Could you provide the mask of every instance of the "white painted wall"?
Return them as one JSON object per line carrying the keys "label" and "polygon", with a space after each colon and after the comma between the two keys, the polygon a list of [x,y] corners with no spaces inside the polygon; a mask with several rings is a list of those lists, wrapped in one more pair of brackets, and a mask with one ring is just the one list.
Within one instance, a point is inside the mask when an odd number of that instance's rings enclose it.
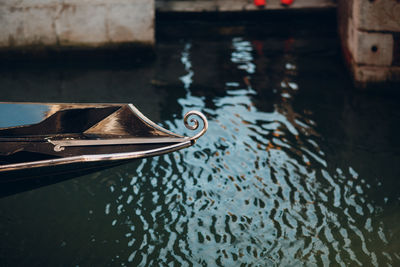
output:
{"label": "white painted wall", "polygon": [[154,44],[154,0],[0,0],[0,48],[38,45],[43,46],[89,46],[94,47],[112,44],[131,43]]}

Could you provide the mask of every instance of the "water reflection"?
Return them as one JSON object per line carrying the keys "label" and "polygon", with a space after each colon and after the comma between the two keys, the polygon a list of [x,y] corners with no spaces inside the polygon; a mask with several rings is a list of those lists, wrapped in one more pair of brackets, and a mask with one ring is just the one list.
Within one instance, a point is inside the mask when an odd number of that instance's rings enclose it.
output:
{"label": "water reflection", "polygon": [[[336,162],[328,162],[321,144],[323,140],[310,110],[297,110],[292,104],[301,88],[296,81],[298,74],[296,62],[288,47],[283,56],[281,80],[272,85],[276,100],[263,110],[257,107],[258,90],[265,89],[255,87],[266,84],[261,81],[265,73],[254,63],[256,55],[263,56],[260,52],[254,51],[252,43],[242,38],[233,38],[231,45],[231,68],[241,71],[241,75],[225,82],[226,95],[211,98],[212,104],[207,105],[203,97],[193,95],[190,89],[195,73],[191,60],[191,43],[183,44],[181,60],[186,72],[179,78],[188,93],[178,100],[183,114],[190,109],[200,109],[207,114],[210,120],[209,131],[198,143],[195,148],[158,158],[144,160],[137,169],[127,176],[133,176],[129,184],[111,185],[110,190],[116,201],[105,205],[105,214],[113,219],[110,225],[121,228],[125,235],[122,242],[126,245],[127,255],[121,262],[142,266],[178,263],[186,265],[197,264],[207,266],[254,266],[341,265],[379,265],[385,262],[392,263],[399,261],[399,253],[393,250],[389,235],[391,231],[379,217],[381,213],[380,208],[366,198],[364,191],[371,187],[352,166],[334,168]],[[185,131],[180,118],[173,121],[165,121],[166,126],[176,132]],[[285,41],[293,45],[294,40]]]}
{"label": "water reflection", "polygon": [[2,103],[0,110],[0,127],[4,128],[9,127],[21,126],[22,125],[38,123],[46,117],[46,113],[49,112],[49,107],[45,105],[35,105],[37,106],[29,105],[24,105],[13,103],[14,104],[8,103]]}
{"label": "water reflection", "polygon": [[0,208],[2,240],[6,252],[11,255],[24,255],[22,263],[56,263],[61,261],[67,265],[159,266],[168,265],[199,266],[281,266],[316,265],[365,266],[396,265],[400,262],[399,227],[399,168],[394,164],[399,158],[399,142],[395,136],[398,131],[399,111],[396,101],[372,97],[339,90],[346,85],[334,52],[319,51],[320,41],[328,45],[337,39],[319,40],[316,55],[309,52],[314,43],[308,40],[289,37],[257,39],[240,36],[221,41],[185,40],[159,45],[156,77],[157,91],[169,96],[158,105],[163,126],[177,133],[188,133],[182,122],[183,114],[192,109],[202,110],[209,119],[209,131],[192,148],[159,157],[146,159],[61,184],[2,200]]}

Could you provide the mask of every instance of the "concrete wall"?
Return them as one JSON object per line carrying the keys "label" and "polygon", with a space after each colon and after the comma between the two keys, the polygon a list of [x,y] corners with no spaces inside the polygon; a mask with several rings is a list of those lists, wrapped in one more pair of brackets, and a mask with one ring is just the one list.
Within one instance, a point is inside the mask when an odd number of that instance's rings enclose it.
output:
{"label": "concrete wall", "polygon": [[59,47],[68,46],[88,46],[92,47],[124,43],[131,43],[154,44],[154,0],[0,0],[0,48],[4,49],[29,46],[55,46]]}
{"label": "concrete wall", "polygon": [[339,32],[346,61],[353,75],[355,81],[358,85],[363,86],[373,83],[391,81],[400,81],[400,59],[399,55],[400,47],[400,1],[394,0],[338,0],[338,12]]}

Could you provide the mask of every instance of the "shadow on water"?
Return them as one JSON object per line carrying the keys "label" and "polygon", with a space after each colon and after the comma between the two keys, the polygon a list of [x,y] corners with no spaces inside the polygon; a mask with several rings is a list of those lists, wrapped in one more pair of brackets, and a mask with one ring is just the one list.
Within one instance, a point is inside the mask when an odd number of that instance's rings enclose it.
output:
{"label": "shadow on water", "polygon": [[81,165],[79,164],[72,167],[60,168],[56,170],[46,173],[46,170],[36,170],[34,176],[30,171],[29,173],[23,170],[19,173],[14,173],[14,176],[1,177],[3,178],[0,184],[0,198],[6,197],[11,195],[16,194],[62,182],[66,180],[71,179],[101,171],[110,168],[127,163],[126,162],[111,163],[104,165],[105,164],[100,165],[84,163]]}
{"label": "shadow on water", "polygon": [[[32,92],[39,90],[41,84],[48,80],[59,93],[48,90],[50,95],[43,96],[43,100],[90,101],[124,99],[135,104],[146,114],[151,113],[150,118],[177,133],[187,133],[182,121],[183,114],[191,109],[202,110],[209,119],[209,131],[192,148],[159,157],[142,160],[54,185],[1,199],[0,204],[1,229],[0,260],[5,265],[85,265],[157,266],[161,265],[244,266],[258,266],[339,265],[344,266],[395,265],[400,262],[399,224],[400,214],[399,173],[400,142],[397,136],[400,119],[398,96],[354,91],[342,65],[335,31],[330,25],[320,32],[311,25],[300,33],[284,28],[286,34],[246,36],[243,29],[233,28],[219,39],[209,39],[196,36],[160,39],[156,49],[156,59],[152,64],[132,70],[79,70],[43,71],[37,81],[25,70],[12,73],[18,78],[13,80],[3,73],[0,82],[2,89],[9,83],[15,92],[6,93],[2,90],[2,98],[19,99],[18,90],[25,92],[24,84],[29,84]],[[246,25],[254,31],[271,25]]]}

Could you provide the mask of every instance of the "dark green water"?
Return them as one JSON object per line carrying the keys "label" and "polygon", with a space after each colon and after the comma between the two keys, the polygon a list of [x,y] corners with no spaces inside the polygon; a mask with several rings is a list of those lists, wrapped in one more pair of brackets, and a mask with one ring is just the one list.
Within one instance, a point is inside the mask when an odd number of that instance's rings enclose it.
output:
{"label": "dark green water", "polygon": [[[155,59],[145,62],[133,59],[129,65],[73,66],[31,66],[22,68],[2,69],[0,73],[0,100],[5,101],[103,102],[131,102],[151,119],[177,133],[187,133],[182,121],[183,114],[192,109],[203,111],[209,119],[209,130],[194,147],[164,156],[141,160],[93,174],[6,197],[0,199],[0,266],[288,266],[398,266],[400,262],[400,138],[400,115],[399,96],[391,92],[365,92],[354,90],[342,64],[334,25],[327,23],[315,30],[315,23],[301,23],[294,28],[289,25],[280,30],[272,23],[213,27],[206,23],[165,23],[159,31]],[[186,27],[190,30],[180,36],[173,32]]]}

